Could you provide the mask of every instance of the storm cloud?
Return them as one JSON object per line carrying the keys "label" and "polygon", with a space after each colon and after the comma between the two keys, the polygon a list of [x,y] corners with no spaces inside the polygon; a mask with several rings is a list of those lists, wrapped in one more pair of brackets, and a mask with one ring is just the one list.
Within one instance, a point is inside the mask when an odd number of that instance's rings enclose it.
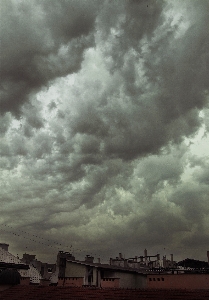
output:
{"label": "storm cloud", "polygon": [[1,185],[0,189],[2,236],[19,253],[25,251],[37,253],[40,258],[53,260],[58,250],[73,250],[78,257],[87,253],[107,258],[123,251],[127,256],[138,255],[147,246],[150,252],[172,251],[180,259],[190,256],[205,259],[209,212],[208,143],[209,38],[207,33],[209,5],[208,1],[123,1],[72,1],[41,1],[37,0],[23,1],[2,1],[1,36],[1,56],[0,149]]}

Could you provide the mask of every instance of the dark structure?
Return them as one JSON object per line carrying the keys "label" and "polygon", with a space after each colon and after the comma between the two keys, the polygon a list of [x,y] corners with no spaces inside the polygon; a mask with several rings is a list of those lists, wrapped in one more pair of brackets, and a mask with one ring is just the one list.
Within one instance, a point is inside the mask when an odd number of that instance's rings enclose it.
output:
{"label": "dark structure", "polygon": [[7,269],[3,270],[0,274],[0,285],[15,285],[20,284],[21,275],[19,273],[16,269]]}
{"label": "dark structure", "polygon": [[66,260],[75,260],[75,257],[69,252],[67,252],[59,251],[57,257],[57,265],[59,268],[59,277],[65,277]]}
{"label": "dark structure", "polygon": [[196,260],[187,258],[187,259],[184,260],[177,263],[179,264],[176,265],[186,268],[199,269],[208,268],[209,266],[208,267],[208,262]]}

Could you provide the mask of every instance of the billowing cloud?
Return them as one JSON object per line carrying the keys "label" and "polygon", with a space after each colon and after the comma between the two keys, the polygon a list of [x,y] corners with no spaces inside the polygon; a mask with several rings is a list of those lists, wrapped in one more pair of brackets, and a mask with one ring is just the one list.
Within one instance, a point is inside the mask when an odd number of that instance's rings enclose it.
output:
{"label": "billowing cloud", "polygon": [[208,24],[208,1],[137,1],[55,1],[34,1],[1,1],[2,15],[2,57],[1,77],[0,154],[1,179],[0,196],[2,213],[1,220],[4,237],[17,252],[36,252],[41,258],[53,260],[58,249],[73,251],[80,257],[88,252],[108,258],[124,251],[127,256],[138,255],[146,247],[153,252],[171,251],[182,260],[185,253],[205,259],[205,240],[208,236],[208,140],[208,66],[209,40],[207,32]]}
{"label": "billowing cloud", "polygon": [[10,111],[19,115],[20,106],[28,100],[28,95],[46,85],[53,79],[71,73],[76,72],[80,67],[82,60],[83,51],[88,47],[94,43],[92,32],[98,5],[95,1],[84,2],[72,1],[51,1],[50,4],[46,1],[14,1],[1,1],[1,34],[2,38],[1,43],[1,99],[1,112]]}

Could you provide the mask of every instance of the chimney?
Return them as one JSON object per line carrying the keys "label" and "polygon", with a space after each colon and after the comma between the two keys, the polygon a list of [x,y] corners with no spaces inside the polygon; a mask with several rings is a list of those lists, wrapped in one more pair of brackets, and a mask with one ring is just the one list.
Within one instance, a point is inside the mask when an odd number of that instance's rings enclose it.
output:
{"label": "chimney", "polygon": [[159,262],[160,258],[160,254],[157,254],[157,259]]}
{"label": "chimney", "polygon": [[145,264],[148,265],[147,253],[147,249],[144,250]]}
{"label": "chimney", "polygon": [[100,262],[100,258],[97,258],[98,264],[102,263]]}
{"label": "chimney", "polygon": [[6,251],[8,251],[9,244],[4,243],[0,243],[0,248],[1,248]]}
{"label": "chimney", "polygon": [[112,265],[112,258],[110,258],[110,260],[109,264]]}
{"label": "chimney", "polygon": [[93,263],[94,259],[94,257],[89,255],[86,255],[85,260],[85,262],[92,263]]}
{"label": "chimney", "polygon": [[124,258],[122,257],[122,253],[119,253],[119,259],[120,259]]}
{"label": "chimney", "polygon": [[166,264],[167,266],[166,261],[166,256],[167,255],[163,256],[163,267],[166,268],[167,267]]}
{"label": "chimney", "polygon": [[209,263],[209,251],[207,251],[208,265]]}

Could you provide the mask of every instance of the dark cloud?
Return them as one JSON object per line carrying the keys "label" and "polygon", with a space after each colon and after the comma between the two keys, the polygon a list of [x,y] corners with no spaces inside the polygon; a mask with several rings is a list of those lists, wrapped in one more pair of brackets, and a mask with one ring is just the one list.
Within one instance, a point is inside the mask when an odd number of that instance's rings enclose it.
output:
{"label": "dark cloud", "polygon": [[28,2],[22,1],[18,2],[12,1],[1,1],[2,14],[1,23],[1,34],[2,38],[1,45],[1,99],[1,112],[10,111],[15,114],[19,114],[20,106],[26,102],[29,94],[36,91],[53,79],[77,71],[80,67],[82,61],[83,51],[93,43],[93,39],[91,35],[98,6],[94,1],[88,2],[65,1],[59,2],[51,0],[50,4],[46,1],[32,1]]}
{"label": "dark cloud", "polygon": [[[196,249],[195,240],[204,247],[208,229],[208,161],[206,156],[208,123],[208,33],[208,1],[176,1],[45,1],[34,0],[28,1],[2,1],[2,56],[1,79],[2,95],[0,125],[0,169],[0,196],[2,216],[1,223],[11,224],[4,235],[13,243],[14,251],[35,251],[42,257],[48,250],[53,262],[58,248],[33,246],[35,242],[25,238],[35,234],[34,239],[50,240],[51,246],[59,242],[61,250],[69,250],[72,243],[76,255],[93,254],[102,255],[106,258],[124,251],[129,255],[140,255],[146,246],[152,251],[161,252],[165,248],[182,256],[182,249],[202,258],[204,249]],[[13,231],[19,232],[23,229],[28,233],[17,237],[8,235]]]}
{"label": "dark cloud", "polygon": [[0,116],[0,134],[3,135],[7,132],[8,129],[11,122],[11,115],[8,113],[3,116]]}

